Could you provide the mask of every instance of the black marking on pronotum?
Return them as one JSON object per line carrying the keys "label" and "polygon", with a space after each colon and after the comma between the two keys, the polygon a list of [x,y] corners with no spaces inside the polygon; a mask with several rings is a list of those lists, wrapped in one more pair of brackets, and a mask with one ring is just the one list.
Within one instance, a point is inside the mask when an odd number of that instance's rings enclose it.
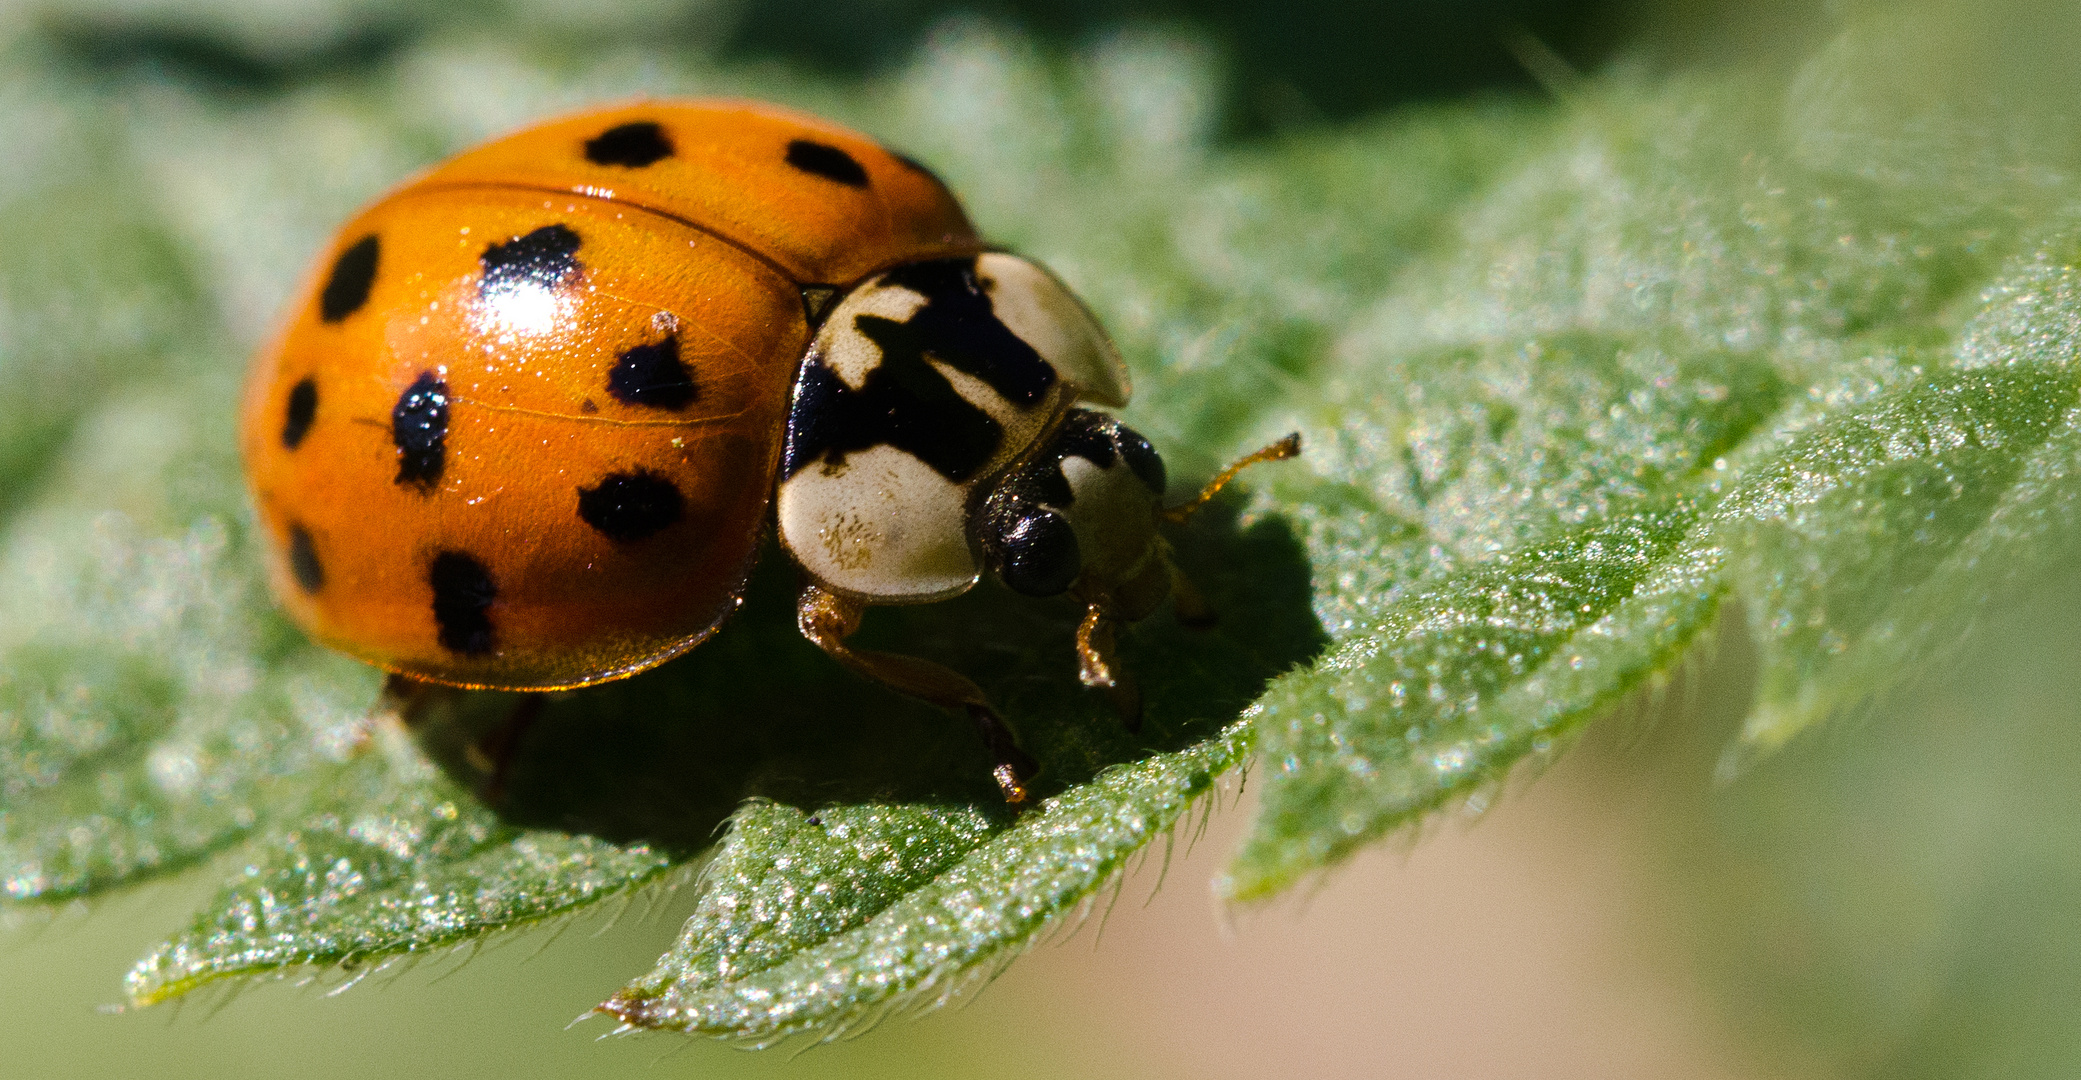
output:
{"label": "black marking on pronotum", "polygon": [[785,162],[796,169],[851,187],[864,188],[869,185],[868,175],[859,162],[841,148],[805,139],[795,139],[788,144]]}
{"label": "black marking on pronotum", "polygon": [[912,454],[952,482],[966,482],[992,458],[1004,435],[1000,424],[959,394],[926,357],[982,380],[1015,405],[1030,406],[1040,401],[1057,379],[1052,367],[993,315],[989,298],[975,278],[973,258],[922,263],[892,271],[884,280],[927,296],[927,303],[902,322],[876,315],[856,315],[853,328],[880,348],[881,360],[857,391],[847,385],[812,351],[799,373],[789,420],[783,475],[789,477],[819,458],[836,465],[850,452],[885,444]]}
{"label": "black marking on pronotum", "polygon": [[607,474],[596,486],[578,489],[578,508],[581,519],[603,535],[618,542],[631,543],[651,537],[678,522],[684,512],[684,499],[678,488],[665,478],[644,470]]}
{"label": "black marking on pronotum", "polygon": [[915,355],[888,357],[868,377],[862,390],[852,390],[813,353],[805,360],[797,380],[787,434],[784,477],[791,477],[820,457],[835,466],[848,453],[886,444],[913,455],[954,483],[966,482],[989,460],[1003,439],[1003,426],[960,396],[943,376]]}
{"label": "black marking on pronotum", "polygon": [[296,450],[305,438],[314,419],[318,401],[317,387],[313,377],[307,376],[294,384],[288,397],[285,420],[281,435],[283,445],[290,450]]}
{"label": "black marking on pronotum", "polygon": [[441,551],[432,560],[428,579],[433,591],[432,609],[438,629],[438,641],[446,649],[462,655],[482,655],[492,651],[494,642],[493,629],[488,612],[498,592],[486,566],[463,552]]}
{"label": "black marking on pronotum", "polygon": [[479,294],[488,297],[523,287],[554,288],[578,273],[576,253],[581,244],[579,234],[563,224],[551,224],[505,242],[490,244],[480,258],[483,270]]}
{"label": "black marking on pronotum", "polygon": [[656,343],[640,345],[619,353],[617,365],[609,372],[608,389],[613,397],[626,404],[666,410],[680,410],[697,399],[698,388],[681,357],[679,341],[675,333]]}
{"label": "black marking on pronotum", "polygon": [[449,419],[449,398],[446,383],[430,372],[424,372],[400,397],[392,412],[392,433],[399,464],[395,482],[400,485],[416,485],[428,492],[438,483],[444,467],[445,441]]}
{"label": "black marking on pronotum", "polygon": [[881,348],[885,356],[893,352],[930,353],[938,360],[982,380],[1015,405],[1029,406],[1041,400],[1058,379],[1053,367],[995,316],[991,300],[976,277],[974,258],[927,261],[897,268],[884,275],[882,282],[927,296],[927,303],[903,323],[875,315],[856,316],[856,328]]}
{"label": "black marking on pronotum", "polygon": [[674,146],[659,124],[651,121],[636,121],[616,126],[587,141],[584,146],[585,157],[595,164],[642,168],[673,155]]}
{"label": "black marking on pronotum", "polygon": [[315,594],[322,589],[325,578],[322,566],[316,555],[312,538],[307,529],[299,523],[291,523],[287,530],[289,564],[294,578],[301,589],[308,594]]}
{"label": "black marking on pronotum", "polygon": [[379,259],[379,242],[376,234],[369,234],[349,246],[336,258],[327,282],[320,296],[320,314],[323,322],[338,323],[361,308],[369,297]]}
{"label": "black marking on pronotum", "polygon": [[804,306],[807,322],[812,330],[819,328],[840,297],[841,291],[837,286],[811,284],[802,286],[800,290]]}

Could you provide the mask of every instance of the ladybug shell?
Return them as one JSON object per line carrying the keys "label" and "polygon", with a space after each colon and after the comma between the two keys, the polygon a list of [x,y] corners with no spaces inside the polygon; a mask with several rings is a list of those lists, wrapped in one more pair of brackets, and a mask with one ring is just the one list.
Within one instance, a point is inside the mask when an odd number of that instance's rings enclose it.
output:
{"label": "ladybug shell", "polygon": [[[650,105],[554,122],[471,153],[384,198],[349,223],[320,262],[279,341],[256,358],[243,404],[242,445],[276,590],[293,619],[321,642],[392,671],[457,686],[541,689],[587,685],[650,667],[697,644],[733,609],[754,558],[775,481],[791,384],[809,340],[803,286],[978,245],[949,193],[861,136],[769,111],[726,105]],[[654,126],[673,153],[641,167],[588,161],[587,142],[634,124]],[[864,189],[790,163],[797,141],[825,147],[811,163],[866,180]]]}
{"label": "ladybug shell", "polygon": [[592,196],[637,206],[728,236],[802,284],[848,285],[897,263],[975,253],[980,243],[961,209],[932,172],[854,132],[801,114],[746,101],[670,105],[634,105],[557,120],[464,153],[423,176],[418,187],[497,185]]}

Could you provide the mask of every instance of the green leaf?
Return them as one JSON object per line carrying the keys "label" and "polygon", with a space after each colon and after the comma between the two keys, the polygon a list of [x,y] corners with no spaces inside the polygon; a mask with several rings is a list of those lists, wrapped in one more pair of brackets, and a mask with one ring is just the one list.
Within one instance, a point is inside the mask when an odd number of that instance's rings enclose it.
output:
{"label": "green leaf", "polygon": [[1090,898],[1152,840],[1169,832],[1217,775],[1240,763],[1245,747],[1243,726],[1188,749],[1113,768],[1036,808],[1005,829],[973,807],[853,806],[821,810],[814,816],[786,807],[752,804],[734,819],[732,836],[705,874],[702,900],[678,942],[653,971],[600,1006],[626,1025],[770,1041],[805,1032],[838,1033],[891,1007],[922,999],[943,1001],[970,985],[969,975],[997,971],[1040,932]]}
{"label": "green leaf", "polygon": [[11,899],[64,900],[186,867],[233,844],[266,821],[281,798],[294,807],[297,776],[330,757],[374,690],[370,672],[312,647],[273,614],[246,541],[231,421],[237,373],[186,252],[143,194],[145,168],[121,131],[93,119],[115,107],[111,92],[40,65],[30,55],[0,80],[8,142],[23,149],[0,180],[0,344],[0,545],[0,889]]}
{"label": "green leaf", "polygon": [[143,538],[125,517],[70,518],[54,514],[37,521],[35,540],[9,548],[12,588],[0,602],[0,621],[21,635],[0,658],[0,882],[11,899],[62,900],[183,867],[233,843],[302,791],[297,777],[329,759],[363,707],[350,689],[375,683],[364,669],[296,641],[257,604],[246,554],[212,518],[177,539]]}
{"label": "green leaf", "polygon": [[1744,741],[1763,750],[1781,745],[1812,721],[1884,689],[1915,665],[1961,644],[1978,618],[2063,560],[2081,529],[2081,491],[2074,321],[2081,312],[2070,258],[2043,252],[1993,291],[1989,305],[1963,333],[1955,362],[1967,370],[1936,373],[1820,426],[1753,474],[1726,508],[1719,538],[1741,554],[1734,569],[1750,602],[1750,634],[1764,648],[1760,698],[1744,729]]}
{"label": "green leaf", "polygon": [[[1935,126],[1934,166],[1883,177],[1844,174],[1817,137],[1868,90],[1873,67],[1896,61],[1900,42],[1876,32],[1823,53],[1791,88],[1781,123],[1720,87],[1702,85],[1644,101],[1623,92],[1582,100],[1558,142],[1468,211],[1470,240],[1434,273],[1390,292],[1345,346],[1398,393],[1358,395],[1331,415],[1345,445],[1327,476],[1348,486],[1343,508],[1309,515],[1318,607],[1339,644],[1318,666],[1281,679],[1261,703],[1267,774],[1261,818],[1220,887],[1238,900],[1266,897],[1458,795],[1480,802],[1515,762],[1549,751],[1582,723],[1669,665],[1731,593],[1742,596],[1767,664],[1749,741],[1779,744],[1805,721],[1865,698],[1905,676],[1994,594],[2005,561],[2013,584],[2076,535],[2043,487],[2065,450],[2032,460],[2074,399],[2060,340],[1989,356],[1962,323],[1958,298],[1989,278],[2041,191],[1958,162],[1957,125]],[[2066,317],[2046,305],[2009,306],[2010,339],[2039,339]],[[2012,368],[1954,376],[1928,373],[1959,362]]]}
{"label": "green leaf", "polygon": [[167,227],[144,208],[144,192],[134,180],[134,164],[115,139],[92,124],[92,111],[109,103],[79,99],[79,87],[40,85],[16,72],[0,77],[0,138],[14,149],[0,177],[0,275],[0,416],[0,515],[16,510],[30,497],[32,484],[66,444],[67,436],[113,384],[136,384],[185,365],[181,354],[209,331],[209,319]]}
{"label": "green leaf", "polygon": [[[1582,496],[1608,500],[1590,522],[1510,550],[1382,604],[1363,594],[1346,597],[1352,631],[1322,662],[1277,682],[1258,707],[1268,772],[1261,818],[1221,890],[1236,899],[1260,899],[1458,793],[1493,783],[1525,755],[1548,752],[1580,722],[1660,669],[1709,621],[1722,594],[1717,553],[1690,548],[1707,490],[1683,472],[1641,491],[1643,472],[1629,462]],[[1561,398],[1525,397],[1508,425],[1461,432],[1474,458],[1539,459],[1549,450],[1536,422],[1517,429],[1518,417],[1576,417],[1551,406]],[[1668,379],[1695,392],[1692,408],[1710,417],[1734,397],[1721,381]],[[1605,415],[1638,386],[1621,381],[1575,399],[1587,415]],[[1403,544],[1436,543],[1424,530],[1410,528]],[[1580,446],[1582,430],[1563,420],[1561,437]],[[1679,430],[1712,432],[1712,423],[1695,423]],[[1386,580],[1377,587],[1391,595],[1400,583]]]}
{"label": "green leaf", "polygon": [[395,954],[420,952],[476,938],[488,930],[536,922],[616,894],[665,872],[671,860],[640,845],[618,846],[587,837],[517,830],[433,772],[409,745],[398,748],[396,765],[372,756],[330,776],[323,795],[300,811],[310,815],[300,826],[264,835],[251,848],[252,863],[215,897],[191,926],[138,963],[125,982],[131,1000],[143,1004],[167,1000],[227,974],[256,975],[295,965],[356,968]]}

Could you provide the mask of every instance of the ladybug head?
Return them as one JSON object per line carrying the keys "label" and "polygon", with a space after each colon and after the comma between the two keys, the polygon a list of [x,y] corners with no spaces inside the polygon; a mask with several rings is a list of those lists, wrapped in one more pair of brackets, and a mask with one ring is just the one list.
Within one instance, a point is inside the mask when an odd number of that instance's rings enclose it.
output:
{"label": "ladybug head", "polygon": [[1081,408],[1071,410],[1055,433],[1028,462],[1004,477],[986,499],[978,519],[978,538],[990,568],[1014,591],[1039,598],[1076,590],[1082,599],[1106,599],[1124,620],[1140,619],[1162,601],[1169,591],[1169,569],[1163,542],[1156,529],[1166,477],[1162,460],[1146,439],[1105,414]]}

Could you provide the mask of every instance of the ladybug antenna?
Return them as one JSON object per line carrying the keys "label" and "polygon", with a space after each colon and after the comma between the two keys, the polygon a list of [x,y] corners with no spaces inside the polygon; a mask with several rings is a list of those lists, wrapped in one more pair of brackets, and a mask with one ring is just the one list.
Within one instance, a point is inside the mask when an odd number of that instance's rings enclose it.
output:
{"label": "ladybug antenna", "polygon": [[1162,511],[1163,520],[1178,524],[1186,522],[1202,507],[1213,498],[1245,468],[1258,463],[1285,460],[1298,456],[1301,450],[1301,436],[1295,432],[1232,463],[1215,476],[1195,497],[1185,503]]}

